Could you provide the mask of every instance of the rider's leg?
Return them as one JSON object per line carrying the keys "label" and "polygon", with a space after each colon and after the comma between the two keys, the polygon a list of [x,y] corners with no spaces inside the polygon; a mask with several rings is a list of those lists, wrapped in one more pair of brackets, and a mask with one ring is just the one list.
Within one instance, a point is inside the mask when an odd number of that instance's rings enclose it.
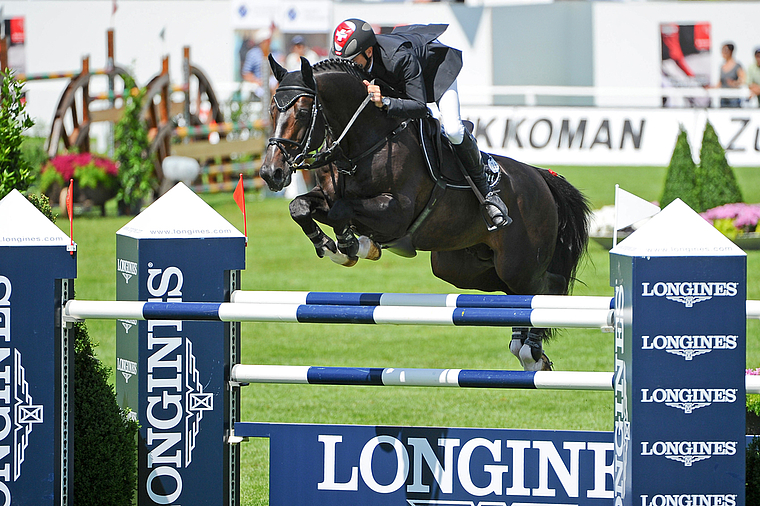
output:
{"label": "rider's leg", "polygon": [[507,207],[499,196],[497,192],[490,190],[485,174],[485,168],[482,162],[476,139],[465,128],[461,120],[460,108],[456,80],[444,94],[438,102],[441,117],[440,118],[444,131],[453,145],[457,155],[474,184],[484,198],[484,205],[492,224],[497,228],[509,225],[512,221],[508,214]]}

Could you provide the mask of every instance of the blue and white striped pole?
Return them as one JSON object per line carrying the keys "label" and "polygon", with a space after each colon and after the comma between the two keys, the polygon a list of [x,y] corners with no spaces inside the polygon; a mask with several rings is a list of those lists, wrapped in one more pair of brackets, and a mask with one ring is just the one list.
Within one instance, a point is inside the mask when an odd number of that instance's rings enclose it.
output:
{"label": "blue and white striped pole", "polygon": [[[609,391],[613,389],[613,372],[541,371],[536,372],[526,371],[492,370],[389,368],[316,367],[310,366],[260,365],[239,364],[232,367],[231,380],[239,384],[256,383],[379,386],[443,387],[526,389],[582,390]],[[747,393],[760,394],[760,375],[745,375]]]}
{"label": "blue and white striped pole", "polygon": [[272,304],[344,305],[359,306],[404,306],[506,308],[545,309],[614,309],[614,299],[610,297],[596,296],[523,295],[483,294],[442,294],[347,292],[281,291],[249,291],[239,290],[232,293],[229,301],[239,303]]}
{"label": "blue and white striped pole", "polygon": [[322,323],[424,325],[485,326],[505,327],[518,326],[585,328],[599,328],[611,325],[614,311],[607,309],[540,309],[429,307],[405,306],[334,306],[291,304],[261,304],[170,302],[116,301],[92,301],[72,300],[67,303],[64,312],[64,320],[102,319],[226,321]]}
{"label": "blue and white striped pole", "polygon": [[[239,290],[232,293],[230,301],[236,303],[271,304],[345,305],[350,306],[414,306],[437,307],[555,309],[614,309],[614,298],[602,296],[521,295],[481,294],[427,294],[405,293],[342,292],[289,291],[253,291]],[[746,300],[747,318],[760,319],[760,300]]]}

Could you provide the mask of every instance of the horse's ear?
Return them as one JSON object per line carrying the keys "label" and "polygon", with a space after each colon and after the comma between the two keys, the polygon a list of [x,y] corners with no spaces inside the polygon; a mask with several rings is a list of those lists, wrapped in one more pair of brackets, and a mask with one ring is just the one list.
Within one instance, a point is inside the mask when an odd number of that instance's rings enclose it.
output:
{"label": "horse's ear", "polygon": [[268,57],[271,69],[274,75],[278,82],[281,82],[284,77],[287,73],[287,70],[280,65],[276,60],[270,52]]}
{"label": "horse's ear", "polygon": [[304,82],[307,86],[313,89],[316,89],[316,84],[314,80],[312,67],[308,60],[302,56],[301,59],[301,71]]}

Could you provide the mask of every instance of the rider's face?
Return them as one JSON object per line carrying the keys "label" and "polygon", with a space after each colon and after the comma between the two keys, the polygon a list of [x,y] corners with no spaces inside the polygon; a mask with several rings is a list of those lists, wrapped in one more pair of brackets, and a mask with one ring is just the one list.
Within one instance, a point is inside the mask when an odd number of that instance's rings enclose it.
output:
{"label": "rider's face", "polygon": [[[353,58],[353,62],[359,65],[364,69],[367,70],[369,66],[372,59],[373,47],[369,47],[365,52],[360,54]],[[367,57],[364,57],[366,53]]]}

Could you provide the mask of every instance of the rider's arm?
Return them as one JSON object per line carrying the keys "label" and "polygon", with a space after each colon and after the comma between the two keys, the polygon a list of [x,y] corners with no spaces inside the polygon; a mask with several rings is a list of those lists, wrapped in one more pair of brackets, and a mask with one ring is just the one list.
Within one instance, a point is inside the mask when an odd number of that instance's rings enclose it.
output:
{"label": "rider's arm", "polygon": [[425,96],[425,87],[422,72],[422,67],[416,56],[410,51],[405,51],[402,56],[398,59],[393,72],[397,75],[403,75],[405,87],[404,92],[405,98],[390,98],[390,103],[387,109],[388,116],[408,118],[420,118],[425,117],[428,113]]}

